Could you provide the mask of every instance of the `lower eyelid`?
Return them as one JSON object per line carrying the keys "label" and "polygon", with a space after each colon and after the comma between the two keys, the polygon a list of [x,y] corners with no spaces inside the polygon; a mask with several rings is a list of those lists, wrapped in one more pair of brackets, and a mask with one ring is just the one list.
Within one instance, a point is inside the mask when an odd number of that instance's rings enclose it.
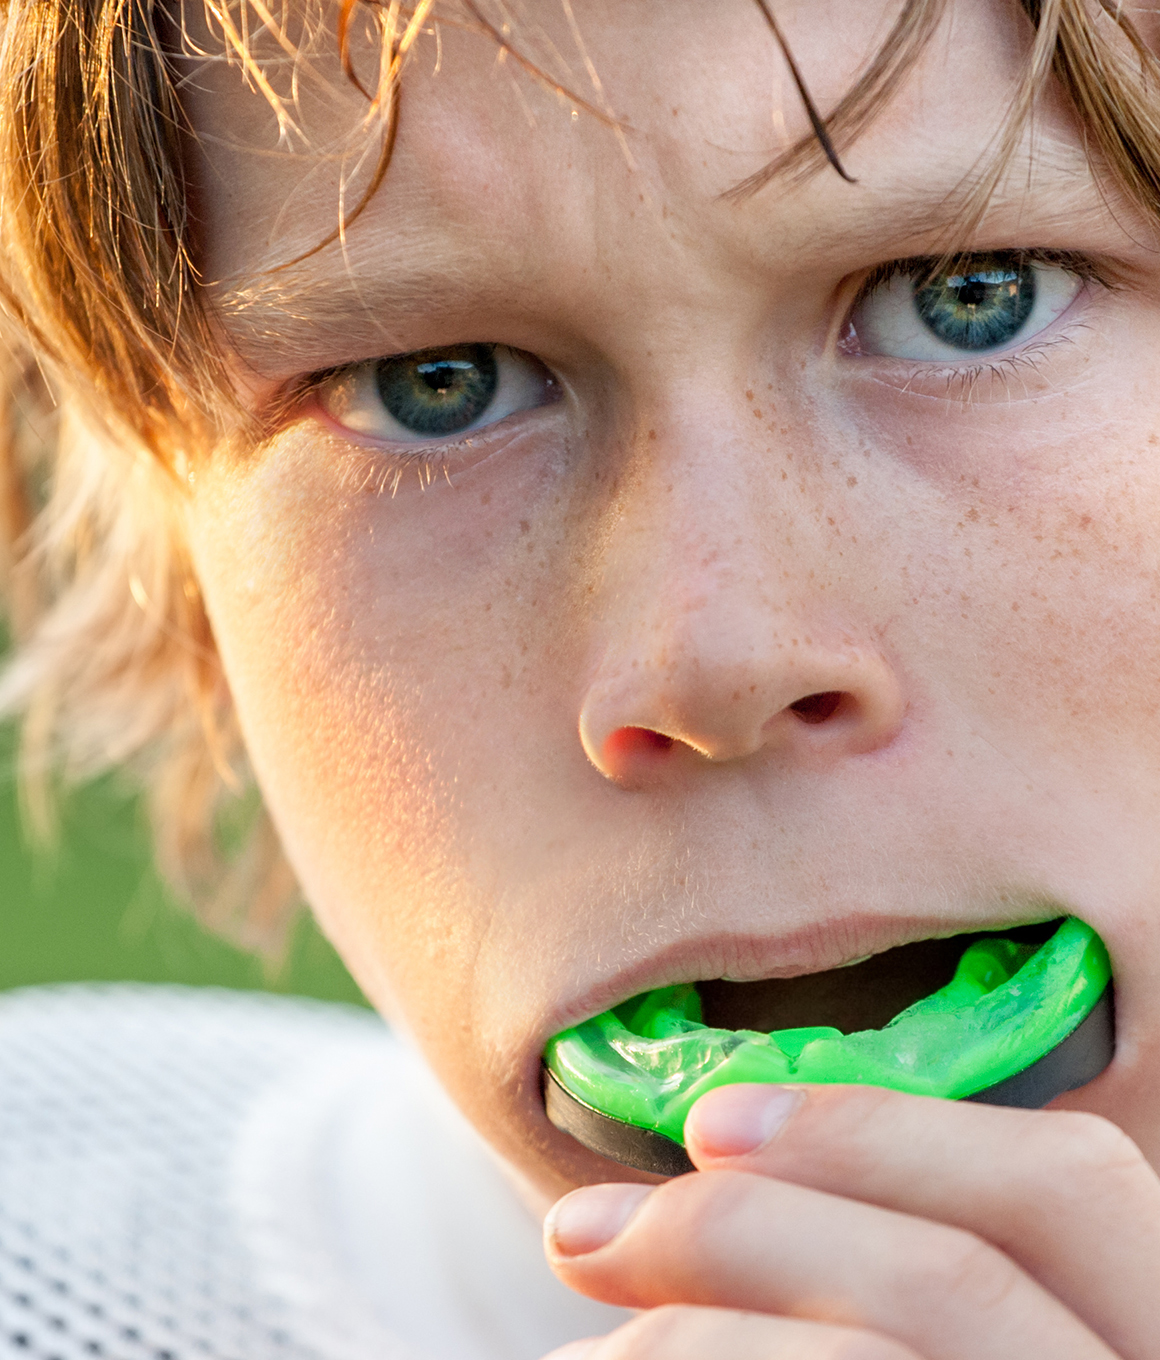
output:
{"label": "lower eyelid", "polygon": [[[513,417],[532,414],[556,403],[559,398],[535,408],[514,412],[509,416],[478,426],[444,439],[395,441],[378,435],[360,432],[338,421],[313,394],[300,409],[302,414],[317,421],[373,465],[390,470],[418,470],[424,483],[430,481],[429,469],[440,479],[448,470],[453,471],[456,459],[463,466],[495,451],[492,445],[503,446],[515,432],[505,428]],[[379,480],[377,470],[372,480]]]}
{"label": "lower eyelid", "polygon": [[[994,396],[1007,400],[1057,390],[1050,365],[1055,350],[1068,350],[1073,336],[1069,329],[1046,338],[1037,337],[1025,346],[970,363],[952,365],[888,359],[889,368],[877,370],[872,381],[913,397],[960,402],[985,401]],[[998,389],[988,388],[989,384],[999,384]]]}

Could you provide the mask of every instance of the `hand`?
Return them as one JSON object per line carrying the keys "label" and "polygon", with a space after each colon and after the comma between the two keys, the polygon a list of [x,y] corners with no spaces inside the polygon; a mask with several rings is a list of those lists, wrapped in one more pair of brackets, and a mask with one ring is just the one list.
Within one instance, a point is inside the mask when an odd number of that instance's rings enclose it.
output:
{"label": "hand", "polygon": [[699,1171],[657,1187],[609,1184],[577,1190],[557,1203],[546,1223],[547,1252],[556,1273],[572,1288],[608,1303],[648,1310],[607,1337],[566,1347],[551,1360],[831,1360],[1156,1360],[1160,1355],[1160,1180],[1128,1137],[1100,1117],[1061,1111],[1032,1112],[914,1097],[875,1088],[734,1086],[712,1091],[695,1106],[685,1127],[688,1151]]}

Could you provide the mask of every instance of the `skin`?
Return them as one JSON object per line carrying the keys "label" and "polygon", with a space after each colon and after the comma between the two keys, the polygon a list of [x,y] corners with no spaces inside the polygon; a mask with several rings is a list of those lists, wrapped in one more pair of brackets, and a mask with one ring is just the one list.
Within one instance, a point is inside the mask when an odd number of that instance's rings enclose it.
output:
{"label": "skin", "polygon": [[[297,110],[308,141],[288,140],[236,67],[191,61],[187,90],[204,270],[246,402],[280,415],[256,450],[227,447],[191,475],[187,522],[192,553],[258,780],[313,909],[372,1001],[412,1034],[464,1112],[542,1203],[586,1183],[550,1223],[550,1258],[574,1288],[649,1311],[591,1352],[594,1360],[758,1355],[875,1360],[1146,1356],[1160,1328],[1160,1081],[1160,722],[1160,421],[1152,394],[1160,333],[1154,227],[1092,181],[1065,111],[1049,106],[973,236],[955,237],[953,194],[987,149],[1013,91],[1026,34],[1006,4],[957,4],[896,99],[844,155],[854,186],[827,170],[737,202],[720,197],[807,126],[759,11],[740,0],[713,11],[684,0],[576,0],[575,19],[621,133],[498,63],[490,41],[450,24],[420,42],[405,76],[398,146],[385,183],[339,245],[271,274],[333,229],[341,158],[367,109],[321,40]],[[1118,1056],[1105,1075],[1046,1114],[984,1109],[853,1089],[812,1091],[776,1138],[744,1153],[746,1088],[713,1093],[692,1116],[689,1147],[702,1173],[644,1193],[545,1122],[538,1059],[551,1034],[649,987],[690,979],[775,977],[818,971],[916,939],[1079,914],[1108,942],[1117,981]],[[950,248],[1064,249],[1097,258],[1116,288],[1088,283],[1049,331],[998,363],[924,363],[859,352],[846,327],[862,282],[876,265]],[[400,448],[346,431],[312,397],[278,404],[305,374],[390,354],[464,342],[497,342],[539,356],[563,396],[445,449],[422,476]],[[892,9],[858,0],[783,6],[786,34],[821,106],[832,107],[880,39]],[[529,50],[554,40],[581,95],[592,96],[564,11],[533,3]],[[827,721],[807,724],[790,705],[832,691],[844,697]]]}

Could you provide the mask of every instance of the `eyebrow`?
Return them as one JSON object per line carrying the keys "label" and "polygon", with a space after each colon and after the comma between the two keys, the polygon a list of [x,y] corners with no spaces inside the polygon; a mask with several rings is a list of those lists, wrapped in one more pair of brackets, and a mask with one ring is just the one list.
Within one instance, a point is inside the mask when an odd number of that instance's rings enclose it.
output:
{"label": "eyebrow", "polygon": [[[387,219],[386,231],[374,232],[370,216],[343,249],[335,245],[303,262],[208,286],[213,305],[238,356],[260,373],[272,351],[306,371],[414,347],[407,335],[416,325],[460,316],[467,298],[473,310],[535,311],[536,284],[526,261],[508,253],[507,262],[463,239],[444,239],[406,223]],[[859,186],[829,185],[825,190],[831,200],[860,192],[871,195],[854,214],[841,213],[811,229],[808,256],[816,260],[863,256],[868,265],[911,255],[938,254],[949,248],[972,248],[953,241],[956,202],[968,198],[971,186],[961,175],[948,184],[934,183],[929,175],[904,184],[895,179],[877,189],[868,176]],[[1116,220],[1116,214],[1095,179],[1082,149],[1058,138],[1042,136],[1036,144],[1032,182],[1014,166],[992,197],[979,234],[981,247],[1052,244],[1046,237]],[[776,182],[743,204],[722,203],[722,210],[760,217]]]}
{"label": "eyebrow", "polygon": [[[1036,245],[1036,233],[1070,232],[1116,221],[1121,209],[1112,207],[1106,187],[1098,183],[1084,149],[1063,138],[1043,134],[1035,140],[1034,157],[1016,155],[989,198],[975,235],[986,246],[997,243],[987,238],[1027,233],[1027,241],[1010,240],[1010,245]],[[965,175],[949,176],[944,184],[929,174],[929,166],[918,166],[922,179],[904,185],[897,180],[878,196],[878,201],[838,231],[823,228],[818,237],[820,251],[833,250],[839,238],[855,243],[863,252],[873,253],[886,239],[915,246],[914,253],[939,253],[948,249],[977,249],[974,241],[953,241],[960,214],[970,202],[975,186],[986,173],[988,162],[982,157]],[[882,213],[888,213],[889,227],[883,228]],[[873,181],[865,180],[864,185],[873,194]]]}
{"label": "eyebrow", "polygon": [[274,268],[245,277],[208,286],[214,309],[240,356],[260,370],[269,345],[287,346],[287,325],[304,328],[310,338],[300,347],[310,351],[340,351],[376,337],[387,347],[395,343],[394,331],[461,307],[466,292],[478,299],[482,259],[475,261],[461,251],[445,251],[426,239],[421,245],[367,240],[345,252],[334,246],[328,254],[286,269]]}

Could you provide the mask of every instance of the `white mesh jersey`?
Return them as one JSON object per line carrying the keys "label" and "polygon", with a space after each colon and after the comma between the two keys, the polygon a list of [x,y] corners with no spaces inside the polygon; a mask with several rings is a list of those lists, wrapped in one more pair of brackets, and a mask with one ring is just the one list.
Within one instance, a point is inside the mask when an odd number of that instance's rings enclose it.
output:
{"label": "white mesh jersey", "polygon": [[117,985],[29,989],[0,996],[0,1358],[18,1360],[533,1360],[568,1340],[609,1331],[628,1315],[574,1296],[553,1278],[543,1260],[538,1226],[481,1144],[414,1055],[371,1014],[323,1003],[212,990]]}

